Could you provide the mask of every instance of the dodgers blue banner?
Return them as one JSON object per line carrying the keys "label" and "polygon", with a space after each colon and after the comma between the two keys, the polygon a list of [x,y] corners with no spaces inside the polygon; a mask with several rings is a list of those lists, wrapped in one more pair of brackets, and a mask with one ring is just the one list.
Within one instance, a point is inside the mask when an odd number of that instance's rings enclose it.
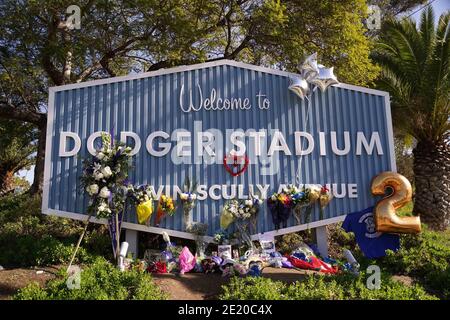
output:
{"label": "dodgers blue banner", "polygon": [[[225,60],[175,68],[153,72],[50,88],[43,213],[78,219],[85,219],[88,199],[80,185],[83,158],[94,153],[102,132],[107,132],[133,148],[133,169],[130,173],[130,181],[136,185],[146,184],[151,186],[156,198],[163,194],[178,198],[186,176],[198,182],[198,200],[192,214],[192,220],[208,224],[208,234],[212,235],[218,230],[221,211],[227,199],[248,197],[249,193],[258,194],[265,198],[287,184],[314,184],[327,185],[334,197],[320,216],[318,205],[314,208],[309,226],[300,224],[291,216],[286,227],[276,231],[269,211],[264,203],[259,214],[256,233],[271,232],[275,235],[324,225],[342,220],[347,213],[358,211],[374,205],[375,199],[370,192],[370,180],[382,171],[396,171],[395,165],[389,95],[385,92],[343,84],[332,86],[325,91],[315,90],[309,99],[301,99],[288,89],[291,73],[230,61]],[[157,228],[151,221],[149,226],[138,224],[133,209],[127,210],[123,227],[137,230],[160,233],[166,230],[170,235],[192,238],[183,228],[183,209],[179,206],[175,215],[165,217]],[[249,163],[241,166],[239,175],[233,177],[233,167],[225,160],[232,152],[245,155]]]}

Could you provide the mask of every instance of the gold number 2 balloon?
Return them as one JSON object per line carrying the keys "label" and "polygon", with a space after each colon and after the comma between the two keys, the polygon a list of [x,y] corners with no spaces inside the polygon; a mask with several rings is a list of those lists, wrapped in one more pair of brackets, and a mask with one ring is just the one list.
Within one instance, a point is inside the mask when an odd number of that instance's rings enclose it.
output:
{"label": "gold number 2 balloon", "polygon": [[396,215],[396,210],[402,207],[412,199],[412,188],[410,183],[407,178],[400,174],[388,171],[380,174],[372,180],[371,191],[373,195],[385,195],[386,188],[392,188],[393,192],[379,201],[375,207],[374,218],[377,232],[396,233],[421,233],[421,228],[420,217],[416,216],[412,217],[400,217]]}

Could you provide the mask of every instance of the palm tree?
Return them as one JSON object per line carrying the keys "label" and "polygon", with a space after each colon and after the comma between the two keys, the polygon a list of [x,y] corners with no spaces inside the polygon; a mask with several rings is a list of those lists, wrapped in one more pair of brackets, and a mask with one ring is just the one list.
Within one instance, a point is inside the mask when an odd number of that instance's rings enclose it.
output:
{"label": "palm tree", "polygon": [[441,15],[437,27],[435,27],[433,10],[430,5],[422,14],[419,25],[410,19],[388,21],[384,24],[373,58],[383,68],[379,82],[379,87],[390,92],[394,119],[394,126],[399,130],[414,137],[417,143],[413,150],[414,160],[415,190],[414,213],[421,215],[421,220],[435,230],[443,230],[449,227],[450,213],[450,74],[450,29],[449,24],[450,12]]}

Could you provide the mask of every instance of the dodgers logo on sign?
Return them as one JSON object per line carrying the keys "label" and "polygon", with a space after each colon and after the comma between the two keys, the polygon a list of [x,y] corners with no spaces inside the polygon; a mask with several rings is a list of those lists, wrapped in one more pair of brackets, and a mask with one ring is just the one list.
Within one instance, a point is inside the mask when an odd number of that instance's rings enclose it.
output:
{"label": "dodgers logo on sign", "polygon": [[358,222],[360,223],[364,223],[366,226],[366,231],[365,236],[368,238],[377,238],[382,235],[381,234],[380,232],[376,232],[376,228],[372,211],[361,216]]}

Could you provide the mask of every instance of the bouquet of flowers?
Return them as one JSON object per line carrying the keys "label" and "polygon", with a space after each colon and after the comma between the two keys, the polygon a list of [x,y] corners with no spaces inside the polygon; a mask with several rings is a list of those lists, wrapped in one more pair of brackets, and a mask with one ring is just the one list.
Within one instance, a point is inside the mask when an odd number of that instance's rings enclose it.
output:
{"label": "bouquet of flowers", "polygon": [[267,199],[267,203],[272,215],[273,222],[276,228],[279,230],[280,224],[287,225],[287,220],[289,219],[294,203],[291,195],[292,193],[288,188],[284,188],[281,193],[275,193]]}
{"label": "bouquet of flowers", "polygon": [[311,185],[307,188],[308,192],[308,205],[306,206],[305,215],[305,222],[308,223],[310,222],[312,210],[314,205],[319,199],[320,195],[321,187],[320,185]]}
{"label": "bouquet of flowers", "polygon": [[262,201],[259,195],[251,195],[250,194],[249,199],[245,200],[244,204],[248,207],[251,214],[250,219],[250,223],[253,230],[255,233],[257,230],[257,224],[258,216],[262,202]]}
{"label": "bouquet of flowers", "polygon": [[320,196],[321,190],[321,186],[319,185],[313,185],[309,187],[309,200],[311,204],[318,200]]}
{"label": "bouquet of flowers", "polygon": [[161,195],[158,205],[156,218],[155,221],[156,226],[159,226],[160,221],[166,214],[172,217],[175,213],[175,205],[173,199],[170,197],[165,195]]}
{"label": "bouquet of flowers", "polygon": [[121,222],[128,192],[127,183],[128,171],[130,167],[131,149],[120,142],[114,143],[109,134],[104,133],[101,137],[102,143],[101,148],[97,149],[94,156],[83,160],[83,173],[81,177],[81,184],[84,189],[89,195],[89,202],[87,210],[90,216],[94,215],[98,218],[104,218],[108,219],[110,235],[111,235],[114,255],[117,256],[119,249],[119,243],[118,238],[120,234]]}
{"label": "bouquet of flowers", "polygon": [[128,189],[125,184],[130,166],[130,154],[131,148],[125,146],[119,142],[113,145],[109,134],[102,134],[102,148],[98,149],[92,158],[88,158],[83,161],[83,174],[81,178],[81,185],[88,194],[90,198],[89,204],[87,209],[89,213],[94,214],[99,218],[110,218],[114,212],[123,212]]}
{"label": "bouquet of flowers", "polygon": [[229,238],[228,239],[228,234],[222,229],[219,230],[215,232],[214,237],[213,237],[215,242],[220,245],[224,244],[228,244]]}
{"label": "bouquet of flowers", "polygon": [[220,225],[221,229],[227,229],[231,223],[233,223],[235,219],[235,215],[236,215],[239,208],[239,201],[235,199],[233,199],[225,203],[220,218]]}
{"label": "bouquet of flowers", "polygon": [[183,189],[183,193],[180,194],[180,199],[182,203],[183,211],[183,222],[186,229],[187,230],[189,226],[190,220],[190,214],[192,210],[195,206],[197,198],[197,184],[196,182],[192,183],[188,176],[187,176],[184,183]]}
{"label": "bouquet of flowers", "polygon": [[230,211],[233,215],[235,224],[238,230],[238,239],[241,244],[247,244],[248,248],[255,249],[249,233],[249,223],[250,219],[256,215],[259,210],[259,200],[255,200],[252,198],[244,200],[231,200],[230,204]]}
{"label": "bouquet of flowers", "polygon": [[151,190],[149,186],[140,186],[136,188],[132,185],[129,185],[128,192],[129,197],[136,207],[136,213],[138,220],[139,224],[147,224],[153,212],[153,196]]}
{"label": "bouquet of flowers", "polygon": [[329,189],[325,186],[325,185],[321,187],[319,199],[320,207],[320,219],[323,219],[323,211],[324,209],[329,203],[332,199],[333,197]]}
{"label": "bouquet of flowers", "polygon": [[206,248],[208,242],[204,241],[204,237],[206,234],[208,226],[207,224],[198,222],[193,222],[195,223],[189,224],[187,231],[191,233],[195,236],[196,248],[196,256],[199,257],[203,257],[205,256],[204,252]]}
{"label": "bouquet of flowers", "polygon": [[291,193],[291,197],[293,204],[293,211],[294,217],[298,223],[296,224],[300,224],[301,222],[302,209],[309,206],[310,205],[309,200],[309,189],[304,186],[300,189],[296,188],[298,187],[292,186],[294,187],[290,189]]}

